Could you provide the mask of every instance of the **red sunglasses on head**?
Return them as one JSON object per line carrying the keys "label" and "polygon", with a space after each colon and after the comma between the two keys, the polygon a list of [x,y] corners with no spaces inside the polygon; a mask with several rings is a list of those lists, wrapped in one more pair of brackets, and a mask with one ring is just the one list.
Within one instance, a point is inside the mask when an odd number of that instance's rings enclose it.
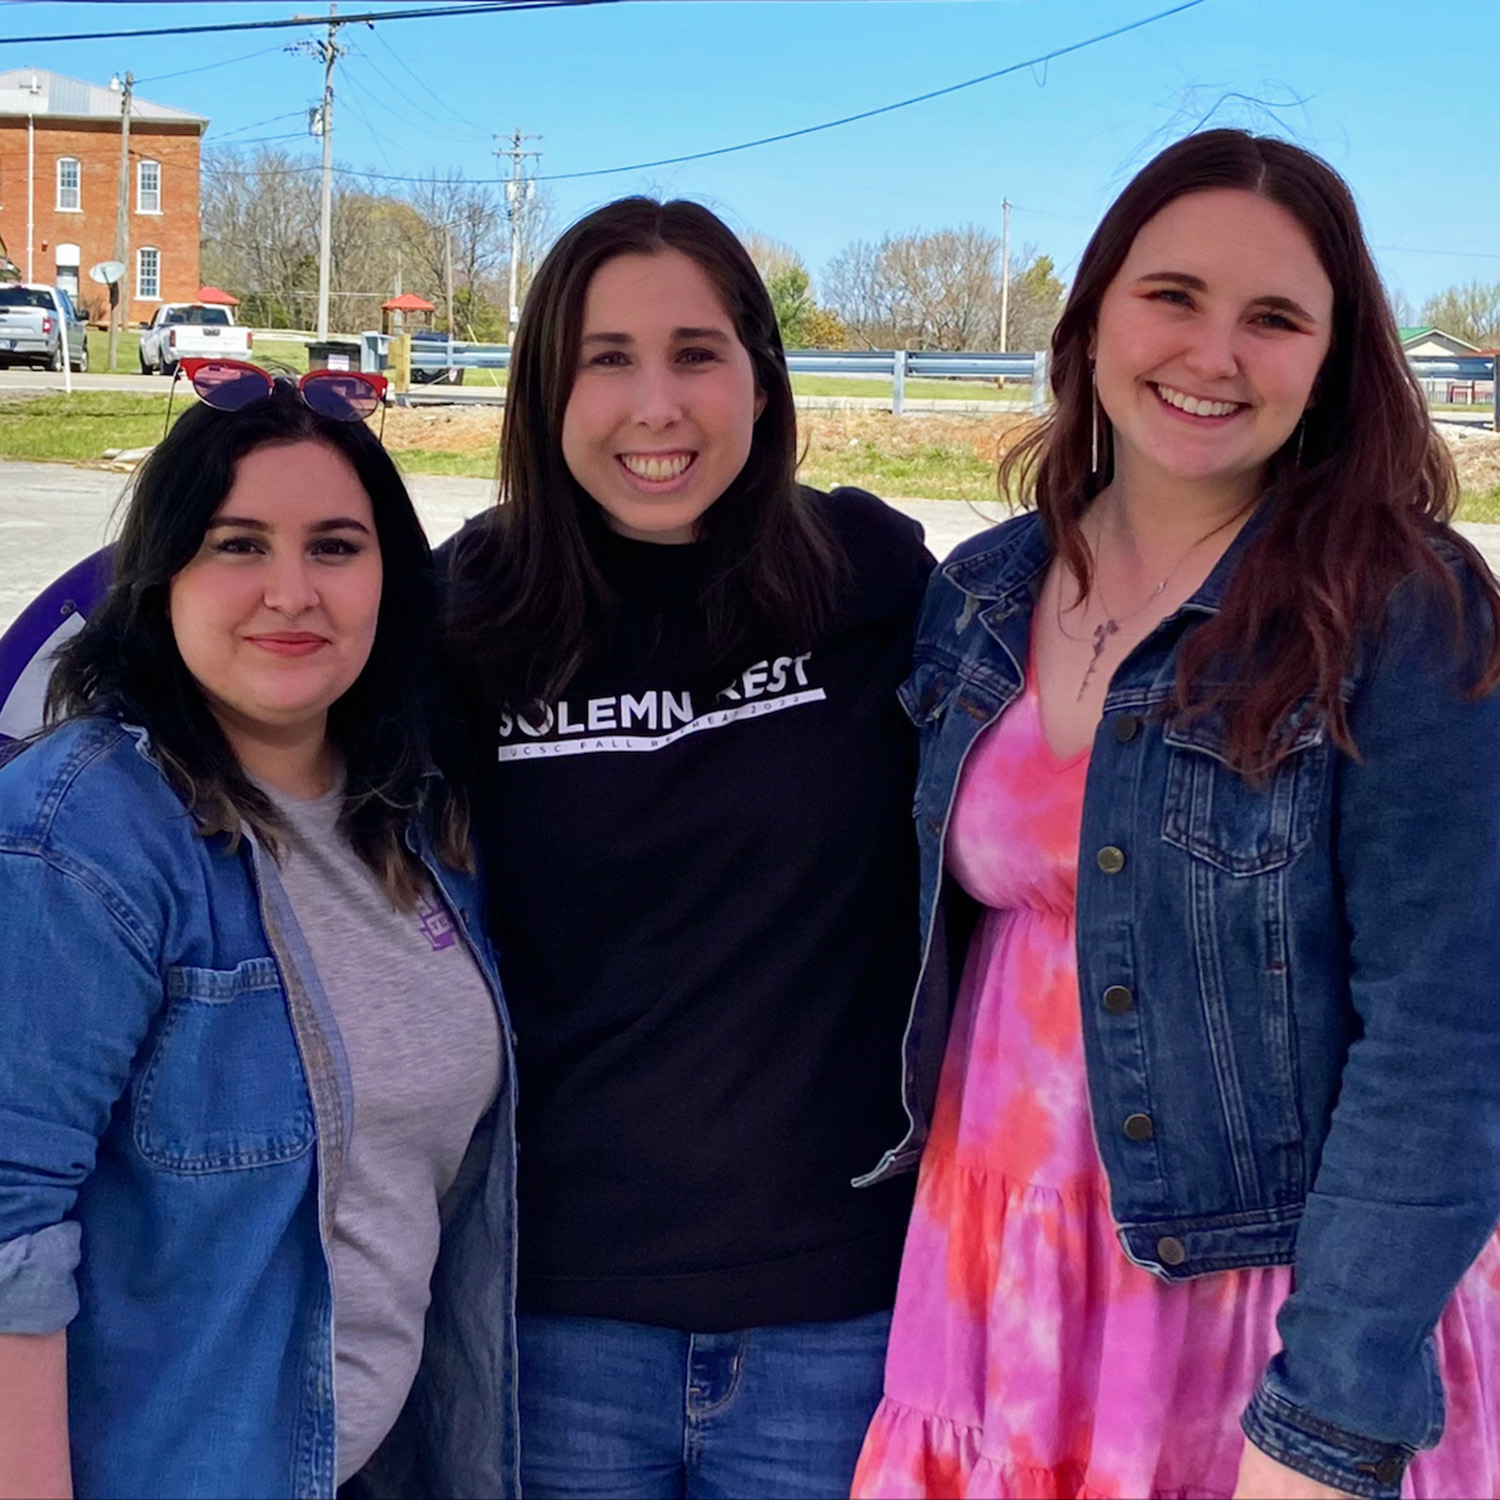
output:
{"label": "red sunglasses on head", "polygon": [[[180,360],[169,396],[167,419],[169,423],[172,397],[177,379],[185,375],[200,401],[221,411],[237,411],[270,395],[277,377],[256,365],[228,358],[188,357]],[[382,374],[320,369],[302,376],[294,383],[303,402],[320,415],[333,420],[355,422],[365,420],[379,408],[383,414],[388,381]]]}

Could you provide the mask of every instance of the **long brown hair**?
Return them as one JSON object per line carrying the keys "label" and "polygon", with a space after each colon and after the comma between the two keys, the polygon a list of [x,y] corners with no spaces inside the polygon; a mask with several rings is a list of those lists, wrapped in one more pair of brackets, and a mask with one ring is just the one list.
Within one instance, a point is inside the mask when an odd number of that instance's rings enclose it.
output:
{"label": "long brown hair", "polygon": [[1321,159],[1287,142],[1223,128],[1186,137],[1150,161],[1111,205],[1084,252],[1073,287],[1052,339],[1051,382],[1057,403],[1049,419],[1005,456],[1000,472],[1001,493],[1032,495],[1055,548],[1086,590],[1092,565],[1079,520],[1112,473],[1112,433],[1101,420],[1098,470],[1090,469],[1093,390],[1088,356],[1101,301],[1140,230],[1169,203],[1190,193],[1236,188],[1260,195],[1293,215],[1311,241],[1334,292],[1332,341],[1299,429],[1267,465],[1264,502],[1271,511],[1236,569],[1219,613],[1185,638],[1179,654],[1176,710],[1195,716],[1219,709],[1226,716],[1226,756],[1244,774],[1265,774],[1284,756],[1301,715],[1321,716],[1333,741],[1355,754],[1340,687],[1363,637],[1378,626],[1394,586],[1413,572],[1434,581],[1460,609],[1460,584],[1430,544],[1439,533],[1481,581],[1491,616],[1491,635],[1474,690],[1487,691],[1500,680],[1500,593],[1479,553],[1449,528],[1459,491],[1451,456],[1429,420],[1423,394],[1400,348],[1399,337],[1346,182]]}
{"label": "long brown hair", "polygon": [[607,204],[568,228],[548,255],[531,285],[512,354],[501,443],[499,504],[462,541],[455,555],[450,625],[454,641],[489,702],[529,702],[560,692],[576,671],[612,601],[592,551],[605,525],[598,505],[569,472],[561,448],[563,418],[575,379],[587,291],[597,270],[620,255],[652,255],[671,248],[690,257],[711,279],[749,356],[764,404],[744,467],[698,523],[708,560],[703,603],[703,669],[727,664],[752,636],[764,633],[789,644],[810,638],[830,610],[841,569],[831,536],[797,484],[795,407],[776,319],[768,293],[750,257],[728,226],[697,202],[630,197]]}

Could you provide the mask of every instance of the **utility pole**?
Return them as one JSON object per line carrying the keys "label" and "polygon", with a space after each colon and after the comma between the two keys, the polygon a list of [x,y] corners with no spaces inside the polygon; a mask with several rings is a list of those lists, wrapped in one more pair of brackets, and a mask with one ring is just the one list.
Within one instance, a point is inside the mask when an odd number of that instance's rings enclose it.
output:
{"label": "utility pole", "polygon": [[325,74],[322,104],[310,112],[310,132],[322,138],[322,168],[319,241],[319,268],[317,334],[318,340],[326,340],[328,333],[331,268],[331,221],[333,74],[335,63],[345,50],[336,40],[341,23],[336,18],[336,5],[330,0],[326,39],[294,43],[285,50],[313,55],[323,62]]}
{"label": "utility pole", "polygon": [[541,152],[524,150],[524,142],[529,139],[540,140],[541,135],[525,135],[518,129],[511,134],[509,147],[498,146],[494,154],[499,158],[510,157],[511,174],[504,184],[511,231],[509,266],[509,298],[508,343],[513,345],[519,319],[518,274],[521,244],[522,215],[533,188],[533,182],[523,175],[524,163],[527,157],[539,160]]}
{"label": "utility pole", "polygon": [[1003,200],[1002,265],[1002,281],[1000,335],[1000,353],[1008,352],[1009,344],[1009,312],[1010,266],[1009,241],[1010,237],[1010,215],[1011,205],[1008,200]]}
{"label": "utility pole", "polygon": [[128,269],[129,237],[129,150],[134,74],[127,70],[118,80],[121,92],[121,146],[117,193],[117,207],[113,259],[125,267],[118,284],[110,288],[112,301],[108,343],[108,364],[111,372],[116,371],[119,337],[129,308],[131,280]]}
{"label": "utility pole", "polygon": [[453,339],[455,327],[454,313],[453,264],[452,249],[451,224],[445,224],[445,286],[448,333],[450,345]]}

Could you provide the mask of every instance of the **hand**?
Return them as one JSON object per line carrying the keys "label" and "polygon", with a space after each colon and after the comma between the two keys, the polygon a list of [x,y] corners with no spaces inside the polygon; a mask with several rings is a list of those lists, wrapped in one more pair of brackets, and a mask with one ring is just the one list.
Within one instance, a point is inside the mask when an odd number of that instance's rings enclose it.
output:
{"label": "hand", "polygon": [[1233,1500],[1352,1500],[1350,1492],[1324,1485],[1308,1476],[1273,1459],[1248,1439],[1244,1444]]}

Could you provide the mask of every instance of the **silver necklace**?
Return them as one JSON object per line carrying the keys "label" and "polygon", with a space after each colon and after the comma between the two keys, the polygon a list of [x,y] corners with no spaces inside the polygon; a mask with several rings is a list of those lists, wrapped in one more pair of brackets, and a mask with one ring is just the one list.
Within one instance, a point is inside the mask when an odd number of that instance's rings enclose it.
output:
{"label": "silver necklace", "polygon": [[[1165,591],[1172,579],[1195,551],[1239,518],[1241,513],[1235,513],[1192,543],[1167,572],[1152,588],[1140,605],[1122,615],[1115,615],[1104,598],[1096,564],[1094,580],[1089,590],[1070,610],[1086,609],[1090,597],[1096,598],[1104,610],[1105,618],[1095,626],[1087,639],[1091,641],[1091,655],[1082,678],[1075,701],[1082,701],[1098,668],[1110,637],[1119,633],[1120,627],[1146,611]],[[1055,602],[1058,630],[1066,638],[1082,645],[1087,638],[1071,633],[1063,623],[1063,611],[1061,603],[1062,584],[1059,580]]]}

